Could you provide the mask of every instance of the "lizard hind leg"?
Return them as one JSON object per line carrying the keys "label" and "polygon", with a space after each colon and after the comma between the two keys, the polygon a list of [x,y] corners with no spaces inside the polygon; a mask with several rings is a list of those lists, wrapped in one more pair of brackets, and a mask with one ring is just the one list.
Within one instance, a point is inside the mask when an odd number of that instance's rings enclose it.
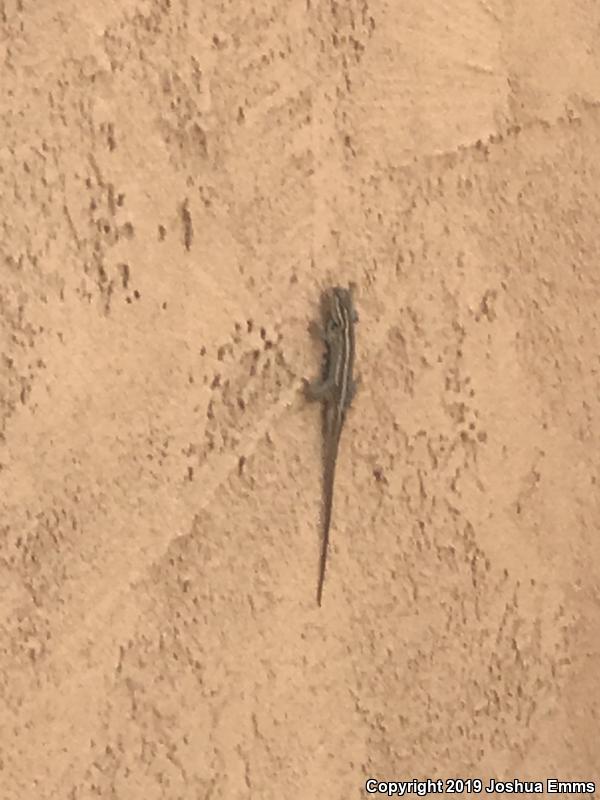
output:
{"label": "lizard hind leg", "polygon": [[362,382],[361,376],[357,375],[349,384],[348,389],[345,401],[345,409],[347,409],[353,401],[360,386]]}
{"label": "lizard hind leg", "polygon": [[325,399],[331,396],[334,388],[334,381],[330,380],[309,382],[307,379],[303,379],[304,390],[306,397],[310,400],[314,400],[319,401]]}

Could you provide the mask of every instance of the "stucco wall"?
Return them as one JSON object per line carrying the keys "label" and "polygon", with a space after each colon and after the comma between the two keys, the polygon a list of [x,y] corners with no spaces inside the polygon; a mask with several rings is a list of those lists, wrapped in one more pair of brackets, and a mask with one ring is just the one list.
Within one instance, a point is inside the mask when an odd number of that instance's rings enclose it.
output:
{"label": "stucco wall", "polygon": [[[590,0],[347,2],[31,2],[0,2],[0,698],[0,795],[7,800],[360,798],[367,779],[468,778],[600,780],[599,584],[600,274],[600,7]],[[316,606],[321,481],[319,412],[301,396],[301,379],[318,371],[321,350],[306,332],[324,286],[356,283],[358,392],[342,438],[323,608]]]}

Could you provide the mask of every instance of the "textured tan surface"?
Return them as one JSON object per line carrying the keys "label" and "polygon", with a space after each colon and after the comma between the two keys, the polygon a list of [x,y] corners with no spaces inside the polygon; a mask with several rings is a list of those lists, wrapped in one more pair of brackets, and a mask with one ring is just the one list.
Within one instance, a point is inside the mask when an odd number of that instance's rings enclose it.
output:
{"label": "textured tan surface", "polygon": [[[0,391],[0,794],[3,800],[55,798],[359,798],[366,778],[477,777],[600,780],[599,582],[600,286],[600,8],[591,0],[408,2],[86,2],[0,2],[1,103],[0,132]],[[319,416],[299,395],[300,378],[315,373],[320,351],[305,332],[322,286],[352,280],[358,284],[360,391],[347,425],[340,455],[330,557],[322,610],[315,603],[319,540]]]}

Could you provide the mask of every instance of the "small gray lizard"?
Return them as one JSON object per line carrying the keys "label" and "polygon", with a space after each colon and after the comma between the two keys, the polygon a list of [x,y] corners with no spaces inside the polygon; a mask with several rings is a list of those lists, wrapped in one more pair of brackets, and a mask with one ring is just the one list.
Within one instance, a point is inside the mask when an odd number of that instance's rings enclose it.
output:
{"label": "small gray lizard", "polygon": [[311,383],[304,381],[306,394],[309,399],[324,401],[323,436],[324,477],[323,482],[323,536],[317,597],[317,601],[320,607],[325,573],[333,500],[335,471],[339,442],[346,412],[356,392],[357,384],[353,376],[355,352],[355,324],[358,320],[352,297],[352,288],[334,287],[323,295],[325,330],[313,323],[312,330],[327,346],[326,370],[322,380]]}

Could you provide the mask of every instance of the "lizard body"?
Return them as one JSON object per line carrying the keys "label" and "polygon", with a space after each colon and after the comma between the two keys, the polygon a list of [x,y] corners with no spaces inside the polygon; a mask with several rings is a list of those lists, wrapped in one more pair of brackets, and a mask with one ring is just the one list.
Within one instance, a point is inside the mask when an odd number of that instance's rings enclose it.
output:
{"label": "lizard body", "polygon": [[323,534],[317,595],[317,601],[320,607],[325,574],[333,501],[335,472],[339,443],[346,413],[356,392],[356,384],[353,375],[355,352],[355,334],[354,327],[359,318],[353,306],[351,289],[334,287],[326,295],[326,325],[324,331],[315,326],[319,335],[327,345],[327,362],[325,375],[322,380],[312,383],[305,383],[307,396],[313,400],[324,401],[323,457],[324,461],[323,492]]}

